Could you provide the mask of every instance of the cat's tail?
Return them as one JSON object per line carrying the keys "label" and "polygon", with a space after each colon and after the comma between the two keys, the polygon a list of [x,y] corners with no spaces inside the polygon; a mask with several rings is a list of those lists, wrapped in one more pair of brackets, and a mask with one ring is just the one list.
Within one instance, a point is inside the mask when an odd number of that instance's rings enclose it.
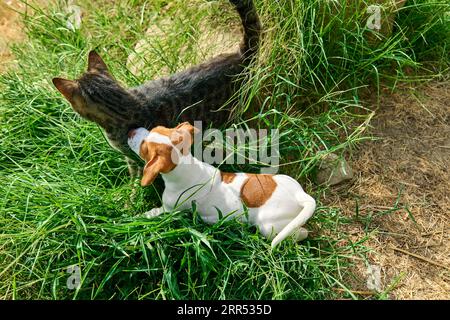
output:
{"label": "cat's tail", "polygon": [[256,10],[252,0],[229,0],[235,7],[240,16],[243,25],[244,31],[244,38],[240,45],[240,49],[243,56],[243,60],[246,62],[250,60],[255,56],[258,51],[260,38],[261,29],[261,25],[258,14]]}
{"label": "cat's tail", "polygon": [[303,208],[296,217],[281,230],[276,237],[272,240],[271,247],[273,248],[290,235],[304,225],[313,214],[315,210],[316,206],[316,202],[315,202],[314,198],[303,192],[296,193],[296,198],[299,203]]}

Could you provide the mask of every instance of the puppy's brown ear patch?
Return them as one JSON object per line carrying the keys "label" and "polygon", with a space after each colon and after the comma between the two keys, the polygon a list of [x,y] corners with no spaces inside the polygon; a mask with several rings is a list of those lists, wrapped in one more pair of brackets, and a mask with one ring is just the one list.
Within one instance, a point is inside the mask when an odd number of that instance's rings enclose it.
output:
{"label": "puppy's brown ear patch", "polygon": [[169,138],[170,138],[172,144],[185,156],[189,154],[191,149],[192,141],[193,140],[189,133],[186,131],[174,130]]}
{"label": "puppy's brown ear patch", "polygon": [[184,122],[180,124],[174,129],[181,130],[185,130],[190,133],[191,137],[193,138],[195,134],[199,133],[200,131],[199,129],[193,126],[188,122]]}
{"label": "puppy's brown ear patch", "polygon": [[157,161],[160,159],[153,159],[146,164],[143,171],[143,175],[141,181],[141,187],[145,187],[153,183],[153,182],[161,171],[161,165],[162,165],[160,161]]}
{"label": "puppy's brown ear patch", "polygon": [[145,159],[147,163],[146,164],[143,171],[143,176],[141,180],[141,186],[145,187],[153,183],[153,182],[160,173],[168,173],[176,167],[176,163],[173,162],[172,155],[172,147],[168,145],[159,143],[149,142],[144,141],[141,145],[140,149],[140,153],[141,157]]}
{"label": "puppy's brown ear patch", "polygon": [[78,93],[79,89],[78,83],[75,81],[65,79],[61,78],[53,78],[52,81],[55,86],[64,96],[69,102],[73,103],[74,99],[74,96]]}
{"label": "puppy's brown ear patch", "polygon": [[108,70],[107,66],[106,65],[100,56],[95,51],[91,51],[89,52],[88,61],[88,71],[94,71],[103,72],[107,72]]}
{"label": "puppy's brown ear patch", "polygon": [[272,195],[277,186],[275,180],[273,179],[273,175],[263,174],[247,174],[248,178],[243,184],[241,188],[241,198],[247,207],[252,208],[257,208],[262,206]]}
{"label": "puppy's brown ear patch", "polygon": [[228,184],[232,183],[236,176],[236,174],[235,173],[223,172],[222,171],[220,172],[222,181],[223,182],[227,184]]}

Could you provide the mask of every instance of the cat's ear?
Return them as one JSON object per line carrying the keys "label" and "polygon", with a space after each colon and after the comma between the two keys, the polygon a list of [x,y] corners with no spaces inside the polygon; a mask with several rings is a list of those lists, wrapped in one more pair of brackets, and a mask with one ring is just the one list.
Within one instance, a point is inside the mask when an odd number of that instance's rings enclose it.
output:
{"label": "cat's ear", "polygon": [[68,80],[61,78],[53,78],[52,81],[55,86],[64,96],[69,102],[73,103],[75,95],[79,93],[79,86],[77,82],[76,81]]}
{"label": "cat's ear", "polygon": [[88,71],[108,72],[108,69],[106,65],[100,56],[94,51],[90,51],[89,53],[88,60]]}

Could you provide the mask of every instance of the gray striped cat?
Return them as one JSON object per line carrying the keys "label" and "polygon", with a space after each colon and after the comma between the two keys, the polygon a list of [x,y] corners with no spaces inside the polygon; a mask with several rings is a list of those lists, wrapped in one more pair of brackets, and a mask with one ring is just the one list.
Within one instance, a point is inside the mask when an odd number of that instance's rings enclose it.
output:
{"label": "gray striped cat", "polygon": [[230,0],[239,14],[244,28],[244,37],[238,52],[216,56],[209,61],[195,66],[166,78],[162,78],[148,82],[140,86],[126,89],[119,84],[110,73],[106,65],[98,54],[92,50],[89,54],[88,63],[88,70],[77,80],[68,80],[54,77],[53,82],[56,87],[72,105],[73,109],[83,117],[100,125],[104,130],[111,145],[123,153],[127,159],[131,175],[135,176],[138,172],[133,152],[129,148],[127,142],[127,134],[130,129],[141,127],[150,129],[158,125],[171,127],[180,122],[201,120],[207,125],[222,125],[228,118],[230,112],[223,108],[218,111],[233,95],[237,87],[235,80],[249,62],[257,52],[261,27],[259,19],[252,0]]}

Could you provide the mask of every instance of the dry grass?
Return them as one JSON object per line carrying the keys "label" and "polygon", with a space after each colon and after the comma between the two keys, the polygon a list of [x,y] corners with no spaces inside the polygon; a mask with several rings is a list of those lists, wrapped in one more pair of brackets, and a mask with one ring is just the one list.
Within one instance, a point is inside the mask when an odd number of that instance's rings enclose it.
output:
{"label": "dry grass", "polygon": [[156,17],[151,26],[146,30],[145,35],[141,40],[136,43],[134,50],[129,56],[127,62],[127,66],[132,73],[137,76],[143,77],[147,74],[154,74],[160,77],[166,76],[172,73],[172,72],[161,57],[160,50],[170,50],[170,41],[164,45],[164,41],[173,30],[177,30],[177,25],[180,21],[196,20],[195,16],[196,12],[207,12],[206,17],[198,20],[198,29],[192,30],[192,39],[184,43],[178,53],[180,62],[179,69],[184,69],[209,59],[220,54],[224,54],[236,52],[239,48],[239,44],[242,38],[241,22],[237,17],[237,15],[231,5],[225,6],[220,2],[207,2],[198,0],[187,2],[187,8],[177,8],[172,1],[162,7],[161,12],[171,11],[171,17],[164,16]]}
{"label": "dry grass", "polygon": [[[342,208],[345,215],[354,216],[358,202],[359,216],[364,223],[356,223],[348,230],[356,240],[367,231],[376,229],[367,245],[375,251],[371,255],[371,263],[381,266],[385,290],[396,279],[400,280],[391,293],[391,298],[404,299],[450,299],[450,199],[449,195],[450,185],[450,104],[450,81],[431,83],[417,87],[404,86],[391,93],[386,88],[381,97],[380,106],[372,123],[374,136],[381,139],[363,144],[354,155],[353,168],[359,173],[346,194],[328,196],[327,203]],[[365,289],[365,283],[354,280],[355,289]],[[366,266],[357,266],[358,272],[365,279]],[[398,210],[389,211],[394,205]],[[368,217],[372,217],[369,224]]]}

